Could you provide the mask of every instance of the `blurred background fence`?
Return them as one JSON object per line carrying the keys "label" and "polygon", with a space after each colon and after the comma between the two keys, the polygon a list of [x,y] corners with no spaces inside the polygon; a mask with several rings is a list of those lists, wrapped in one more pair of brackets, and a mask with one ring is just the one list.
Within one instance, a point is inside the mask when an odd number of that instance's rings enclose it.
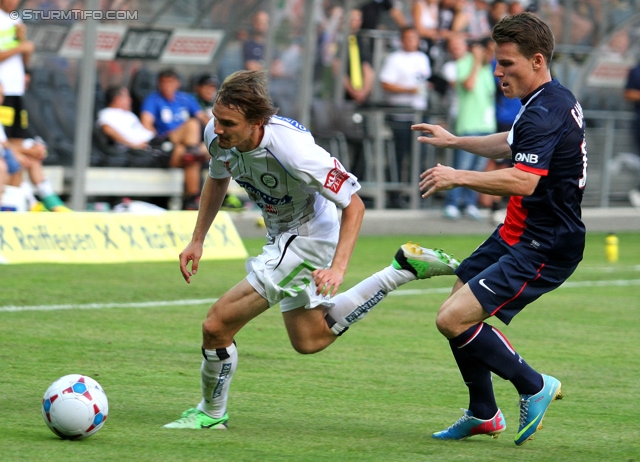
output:
{"label": "blurred background fence", "polygon": [[[135,109],[154,88],[157,71],[171,66],[180,74],[184,90],[191,91],[198,76],[207,71],[222,80],[231,73],[244,67],[241,44],[251,35],[253,13],[265,10],[271,17],[265,43],[265,68],[273,70],[277,60],[279,70],[271,75],[271,92],[283,116],[297,119],[310,128],[320,142],[345,163],[352,162],[353,144],[357,143],[365,161],[361,176],[368,205],[379,209],[389,207],[387,191],[398,191],[407,198],[407,208],[431,207],[439,200],[423,201],[418,197],[416,172],[435,161],[450,161],[451,153],[413,147],[408,169],[412,176],[406,181],[388,176],[395,155],[378,78],[370,102],[362,108],[344,104],[340,73],[346,70],[346,54],[339,45],[349,30],[345,12],[362,6],[366,1],[296,0],[85,0],[22,0],[17,7],[37,48],[29,64],[33,76],[27,99],[33,126],[50,146],[49,164],[73,169],[73,181],[81,182],[87,166],[99,165],[101,154],[92,134],[95,112],[104,106],[104,92],[110,85],[123,84],[130,88]],[[534,11],[550,24],[558,42],[551,73],[574,92],[584,108],[588,126],[589,179],[585,197],[585,206],[629,205],[626,194],[639,175],[623,161],[636,150],[631,131],[634,114],[622,95],[627,73],[640,59],[640,0],[522,0],[523,6]],[[379,28],[358,33],[371,44],[373,66],[376,77],[385,57],[398,46],[399,28],[389,15],[382,16]],[[415,114],[415,120],[447,123],[449,103],[432,90],[429,94],[429,110]],[[394,5],[410,24],[412,0],[395,0]],[[84,188],[73,188],[73,203],[85,206]],[[96,11],[104,13],[81,16],[80,11]],[[82,93],[83,83],[92,87]]]}

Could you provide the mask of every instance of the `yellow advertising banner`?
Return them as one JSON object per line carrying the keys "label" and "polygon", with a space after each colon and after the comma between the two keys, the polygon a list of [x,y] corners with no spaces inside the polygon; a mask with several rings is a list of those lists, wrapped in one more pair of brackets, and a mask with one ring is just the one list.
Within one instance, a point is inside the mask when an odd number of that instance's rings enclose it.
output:
{"label": "yellow advertising banner", "polygon": [[[95,212],[65,213],[0,212],[0,263],[36,263],[40,262],[63,263],[115,263],[141,261],[177,261],[179,254],[190,241],[197,215],[196,211],[170,211],[159,214],[147,215],[128,213],[99,213]],[[203,259],[225,259],[246,258],[248,254],[228,213],[220,212],[206,237]]]}

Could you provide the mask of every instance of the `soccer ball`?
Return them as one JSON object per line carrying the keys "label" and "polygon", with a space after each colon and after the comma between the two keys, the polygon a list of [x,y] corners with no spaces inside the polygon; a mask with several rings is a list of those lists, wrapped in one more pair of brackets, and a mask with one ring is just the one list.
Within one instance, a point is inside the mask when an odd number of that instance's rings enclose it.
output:
{"label": "soccer ball", "polygon": [[95,433],[103,426],[108,414],[108,402],[106,394],[98,382],[87,376],[76,374],[70,374],[62,377],[55,381],[45,392],[42,402],[42,414],[45,422],[52,431],[61,438],[73,440],[85,438]]}

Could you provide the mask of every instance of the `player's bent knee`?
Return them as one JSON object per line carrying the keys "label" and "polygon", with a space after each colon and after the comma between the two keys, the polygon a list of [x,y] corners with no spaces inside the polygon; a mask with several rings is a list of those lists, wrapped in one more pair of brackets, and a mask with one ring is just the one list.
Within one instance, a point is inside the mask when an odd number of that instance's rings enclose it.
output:
{"label": "player's bent knee", "polygon": [[228,334],[227,334],[223,324],[216,319],[208,316],[202,324],[202,328],[203,338],[207,339],[210,342],[217,343],[224,343],[227,339]]}
{"label": "player's bent knee", "polygon": [[455,337],[454,329],[455,327],[453,321],[450,316],[448,316],[447,312],[441,310],[438,314],[436,318],[436,326],[439,332],[447,338],[451,338]]}

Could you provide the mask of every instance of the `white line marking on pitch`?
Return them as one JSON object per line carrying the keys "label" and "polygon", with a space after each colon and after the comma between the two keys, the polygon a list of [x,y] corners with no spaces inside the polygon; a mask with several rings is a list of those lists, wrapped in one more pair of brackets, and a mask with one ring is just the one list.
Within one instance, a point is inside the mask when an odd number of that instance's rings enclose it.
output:
{"label": "white line marking on pitch", "polygon": [[[134,302],[126,303],[108,303],[74,304],[41,305],[31,306],[0,306],[0,312],[46,311],[67,310],[77,309],[82,310],[118,308],[148,308],[172,306],[212,305],[218,298],[209,298],[207,299],[194,299],[167,301]],[[565,282],[560,288],[565,288],[569,289],[595,286],[602,287],[608,287],[615,286],[620,287],[640,285],[640,279],[632,280],[579,281],[574,282],[570,281]],[[390,293],[389,296],[404,296],[438,294],[449,294],[452,288],[446,287],[445,288],[413,289],[398,290]]]}

